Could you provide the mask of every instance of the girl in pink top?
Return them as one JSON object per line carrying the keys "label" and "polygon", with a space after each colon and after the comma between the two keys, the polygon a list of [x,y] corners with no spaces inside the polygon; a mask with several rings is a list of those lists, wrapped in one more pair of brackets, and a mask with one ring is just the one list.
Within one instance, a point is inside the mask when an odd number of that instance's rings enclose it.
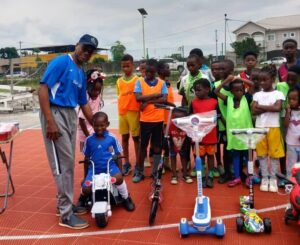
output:
{"label": "girl in pink top", "polygon": [[[93,113],[94,114],[99,111],[103,107],[104,103],[102,98],[103,92],[103,80],[104,78],[100,71],[94,69],[92,70],[87,71],[87,84],[88,102],[91,109]],[[78,115],[78,116],[77,138],[79,142],[80,149],[81,153],[86,139],[86,138],[94,132],[93,128],[86,119],[83,114],[81,110],[79,108]],[[87,164],[84,164],[84,178],[86,174],[88,166]]]}

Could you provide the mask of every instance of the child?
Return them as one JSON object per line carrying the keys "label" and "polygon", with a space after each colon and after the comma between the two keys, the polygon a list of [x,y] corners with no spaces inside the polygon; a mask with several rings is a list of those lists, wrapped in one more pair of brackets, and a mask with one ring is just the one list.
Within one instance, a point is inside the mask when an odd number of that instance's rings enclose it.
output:
{"label": "child", "polygon": [[[85,156],[85,160],[88,161],[92,159],[95,165],[95,174],[107,173],[107,161],[114,155],[121,156],[122,149],[119,143],[114,135],[110,133],[107,129],[110,123],[109,123],[107,114],[103,112],[97,112],[93,117],[93,127],[95,133],[88,137],[85,143],[83,150]],[[116,178],[116,187],[121,196],[124,200],[123,204],[127,211],[133,211],[135,208],[135,206],[130,196],[129,196],[125,180],[124,181],[120,170],[121,166],[121,161],[116,162],[111,160],[109,168],[110,175]],[[91,183],[93,176],[93,167],[91,163],[89,166],[87,175],[82,185],[82,191],[77,206],[85,206],[86,201],[91,193]]]}
{"label": "child", "polygon": [[257,55],[256,53],[252,51],[247,51],[243,56],[243,61],[246,68],[246,70],[240,72],[239,77],[243,78],[244,79],[250,80],[251,73],[252,71],[255,67],[257,63]]}
{"label": "child", "polygon": [[[215,90],[216,95],[225,102],[226,107],[227,105],[226,118],[226,125],[227,145],[227,149],[232,151],[233,164],[234,174],[234,179],[228,183],[228,187],[233,187],[241,183],[240,175],[242,166],[241,159],[248,161],[248,148],[246,144],[235,138],[232,134],[231,130],[234,129],[253,128],[251,113],[249,108],[253,96],[245,95],[245,89],[243,80],[230,75]],[[219,92],[222,87],[228,85],[233,96],[227,96]],[[250,87],[252,82],[248,81]]]}
{"label": "child", "polygon": [[131,135],[134,143],[135,155],[137,161],[139,141],[139,111],[140,105],[137,101],[133,92],[134,90],[135,84],[139,77],[133,74],[134,69],[133,58],[131,55],[127,54],[123,56],[121,61],[121,65],[124,76],[120,77],[117,81],[118,106],[119,118],[119,132],[122,136],[122,146],[124,150],[125,163],[123,166],[122,175],[128,175],[131,171],[131,165],[129,161],[129,138],[131,133]]}
{"label": "child", "polygon": [[[220,173],[220,178],[219,176],[218,182],[221,184],[225,183],[230,180],[231,180],[232,175],[231,174],[231,163],[232,161],[230,152],[227,149],[226,125],[226,111],[227,113],[226,105],[224,105],[224,101],[222,99],[218,98],[218,109],[220,112],[220,116],[218,120],[218,142],[219,144],[223,144],[223,157],[224,173]],[[234,64],[231,60],[227,59],[220,63],[220,75],[221,79],[225,80],[228,76],[232,75],[234,71]],[[219,92],[227,96],[232,96],[232,95],[228,86],[226,84]],[[220,80],[213,83],[216,88],[221,84],[222,80]]]}
{"label": "child", "polygon": [[283,53],[287,60],[288,61],[282,64],[281,64],[278,70],[278,74],[280,82],[284,81],[288,81],[287,80],[288,69],[292,66],[296,65],[300,66],[300,59],[297,59],[297,41],[293,39],[287,39],[282,42],[283,49]]}
{"label": "child", "polygon": [[208,79],[207,76],[200,72],[199,70],[202,65],[200,57],[194,54],[191,54],[187,59],[187,65],[189,72],[186,76],[182,78],[180,83],[179,94],[183,96],[182,99],[182,106],[190,106],[191,102],[195,97],[195,94],[193,90],[193,85],[195,81],[204,78]]}
{"label": "child", "polygon": [[259,80],[259,76],[260,70],[259,68],[253,68],[251,72],[250,79],[249,79],[253,84],[253,86],[248,89],[250,90],[248,90],[251,95],[255,94],[257,92],[261,91]]}
{"label": "child", "polygon": [[157,72],[157,61],[154,59],[149,59],[146,64],[146,74],[144,78],[140,78],[136,83],[134,91],[137,101],[141,103],[140,112],[140,144],[137,163],[132,181],[135,183],[137,183],[144,179],[144,162],[146,155],[146,150],[149,143],[150,137],[153,144],[153,163],[152,176],[156,177],[157,173],[157,169],[159,164],[160,159],[160,155],[162,148],[162,141],[164,114],[164,109],[155,108],[154,103],[166,103],[168,94],[166,85],[164,81],[160,79],[155,77]]}
{"label": "child", "polygon": [[[210,82],[206,79],[202,78],[203,79],[196,80],[193,87],[196,95],[196,98],[192,100],[190,110],[191,114],[201,113],[211,111],[217,109],[217,100],[209,97],[209,95],[211,88]],[[212,131],[205,136],[200,143],[199,150],[200,156],[203,160],[201,161],[204,162],[204,156],[207,155],[208,163],[208,175],[206,179],[207,180],[203,182],[203,186],[205,187],[213,188],[213,182],[214,156],[216,151],[217,137],[217,131],[215,127]]]}
{"label": "child", "polygon": [[[262,90],[254,94],[253,101],[251,108],[253,114],[257,116],[255,124],[257,128],[269,128],[267,135],[256,146],[256,152],[259,159],[262,177],[262,181],[260,186],[260,190],[263,191],[277,192],[278,191],[276,175],[279,163],[279,158],[284,156],[283,143],[280,130],[280,112],[282,103],[285,99],[283,93],[274,89],[273,86],[276,76],[276,67],[272,64],[262,68],[259,75],[259,79]],[[271,170],[269,173],[267,162],[269,156],[271,164]]]}
{"label": "child", "polygon": [[[99,111],[102,107],[104,103],[102,98],[103,94],[103,78],[100,72],[101,71],[96,70],[92,69],[94,70],[89,70],[87,73],[87,86],[88,102],[93,114],[94,114]],[[84,143],[87,137],[93,133],[94,131],[92,125],[90,125],[83,114],[82,110],[79,109],[78,116],[77,139],[78,137],[79,142],[80,150],[82,153]],[[84,163],[84,177],[85,179],[87,173],[88,167],[88,163]]]}
{"label": "child", "polygon": [[[284,95],[286,99],[289,90],[298,86],[297,82],[299,81],[300,73],[300,66],[291,66],[288,70],[287,77],[286,81],[281,82],[277,83],[276,89],[284,94]],[[285,110],[288,104],[288,100],[285,100],[282,104],[281,114],[280,121],[280,125],[282,136],[286,134],[285,130],[287,128],[284,126],[285,116],[286,115]],[[281,159],[280,157],[280,166],[281,172],[282,174],[286,174],[286,157],[282,157]],[[285,185],[285,181],[283,180],[279,180],[278,186],[280,187],[284,187]],[[286,145],[284,145],[284,148],[286,148]]]}
{"label": "child", "polygon": [[[178,178],[176,168],[176,157],[179,152],[182,168],[183,178],[186,183],[192,183],[193,181],[189,175],[188,174],[187,170],[188,156],[190,149],[188,146],[190,145],[190,138],[187,137],[186,133],[182,130],[175,126],[173,122],[171,122],[169,130],[169,134],[170,138],[169,137],[170,147],[171,169],[172,173],[171,182],[171,184],[178,184]],[[172,117],[173,118],[178,118],[187,116],[187,112],[176,110],[174,110]]]}
{"label": "child", "polygon": [[300,161],[300,93],[298,89],[294,88],[293,88],[289,90],[288,95],[288,105],[286,109],[285,119],[285,123],[284,123],[287,130],[286,138],[287,150],[287,156],[288,160],[287,169],[287,177],[290,178],[291,176],[291,169],[294,164]]}
{"label": "child", "polygon": [[[173,90],[171,84],[166,78],[170,76],[171,73],[168,64],[163,62],[164,61],[159,61],[158,64],[158,75],[161,80],[165,81],[167,87],[168,93],[167,100],[167,104],[175,107],[174,100],[174,95]],[[169,162],[169,149],[164,149],[164,167],[171,169]],[[164,115],[164,130],[165,130],[169,114],[169,110],[165,110]]]}

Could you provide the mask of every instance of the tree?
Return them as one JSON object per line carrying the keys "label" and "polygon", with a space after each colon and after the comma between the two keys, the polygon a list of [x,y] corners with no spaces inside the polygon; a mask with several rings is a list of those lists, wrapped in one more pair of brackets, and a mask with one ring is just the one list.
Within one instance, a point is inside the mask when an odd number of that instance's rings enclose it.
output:
{"label": "tree", "polygon": [[93,59],[91,63],[95,65],[100,65],[104,63],[105,61],[105,59],[101,57],[97,57]]}
{"label": "tree", "polygon": [[6,59],[17,58],[19,57],[17,50],[15,47],[4,47],[6,48],[1,48],[0,51],[0,58]]}
{"label": "tree", "polygon": [[113,61],[120,62],[122,58],[123,57],[126,50],[126,48],[120,41],[116,41],[114,45],[112,46],[110,50],[112,54],[113,60]]}
{"label": "tree", "polygon": [[259,54],[260,48],[260,46],[256,44],[253,38],[247,38],[239,42],[235,42],[231,44],[232,48],[234,49],[237,56],[238,57],[240,58],[243,57],[244,53],[246,53],[248,51],[252,51],[258,54]]}

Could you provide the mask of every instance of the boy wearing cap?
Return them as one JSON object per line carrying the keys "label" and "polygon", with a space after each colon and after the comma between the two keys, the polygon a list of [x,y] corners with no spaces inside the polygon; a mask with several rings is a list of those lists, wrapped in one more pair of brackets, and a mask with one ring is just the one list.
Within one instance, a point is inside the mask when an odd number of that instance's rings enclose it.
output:
{"label": "boy wearing cap", "polygon": [[75,146],[76,144],[76,130],[77,116],[75,108],[78,104],[87,120],[92,124],[92,112],[87,102],[86,85],[86,78],[82,66],[86,62],[90,59],[93,53],[97,48],[98,42],[96,38],[90,35],[84,34],[76,45],[74,53],[59,56],[53,59],[48,66],[40,82],[39,95],[39,100],[41,111],[40,118],[44,141],[49,163],[57,188],[57,213],[60,217],[59,225],[73,229],[82,229],[88,227],[89,223],[75,216],[87,211],[86,210],[74,209],[72,204],[74,191],[73,187],[74,177]]}

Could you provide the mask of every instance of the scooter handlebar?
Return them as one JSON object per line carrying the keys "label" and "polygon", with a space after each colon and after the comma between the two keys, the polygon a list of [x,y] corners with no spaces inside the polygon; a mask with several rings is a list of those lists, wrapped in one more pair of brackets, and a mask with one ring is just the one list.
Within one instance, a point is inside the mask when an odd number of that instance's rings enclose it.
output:
{"label": "scooter handlebar", "polygon": [[156,103],[154,104],[156,108],[164,109],[168,110],[179,111],[187,113],[187,109],[183,108],[178,108],[174,106],[168,105],[166,104]]}
{"label": "scooter handlebar", "polygon": [[263,135],[267,134],[268,130],[269,129],[261,129],[253,128],[251,129],[234,129],[231,131],[233,135],[244,134],[263,134]]}

